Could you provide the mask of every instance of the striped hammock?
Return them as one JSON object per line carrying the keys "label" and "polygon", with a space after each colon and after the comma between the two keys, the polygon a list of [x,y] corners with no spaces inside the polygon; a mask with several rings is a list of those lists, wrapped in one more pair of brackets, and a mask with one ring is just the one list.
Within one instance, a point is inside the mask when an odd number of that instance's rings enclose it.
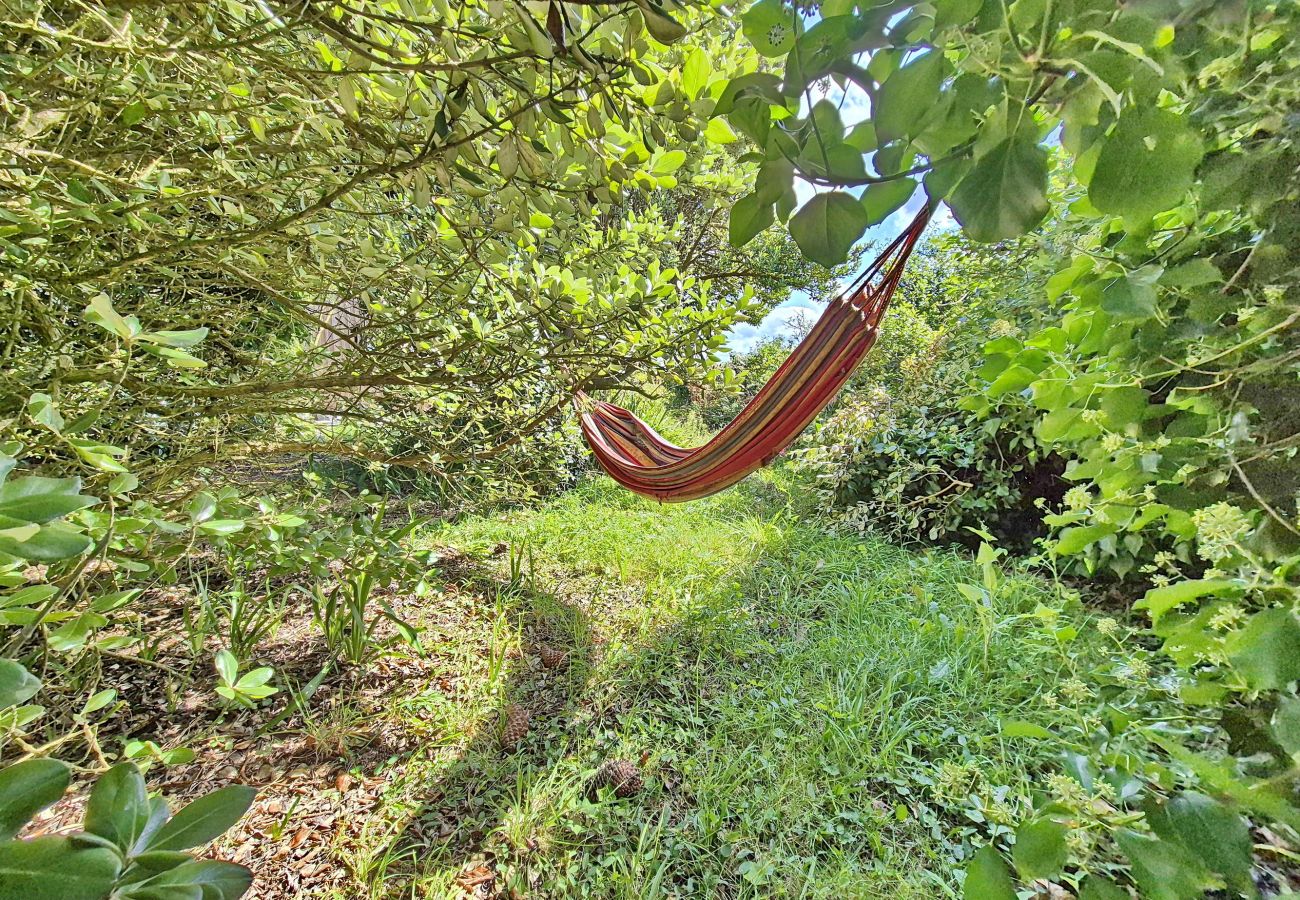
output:
{"label": "striped hammock", "polygon": [[702,447],[681,449],[665,440],[648,425],[626,409],[578,394],[582,431],[598,462],[613,479],[634,492],[665,502],[688,501],[708,496],[735,484],[785,450],[835,396],[876,341],[881,322],[910,255],[930,217],[928,205],[853,284],[830,303],[813,328],[741,413]]}

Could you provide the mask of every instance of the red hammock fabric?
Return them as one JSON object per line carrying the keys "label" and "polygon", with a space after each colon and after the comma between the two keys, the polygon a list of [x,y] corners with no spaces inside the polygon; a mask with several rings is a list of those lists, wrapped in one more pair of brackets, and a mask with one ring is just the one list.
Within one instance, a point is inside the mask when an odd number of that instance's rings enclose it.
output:
{"label": "red hammock fabric", "polygon": [[928,204],[905,230],[846,291],[832,301],[811,331],[739,415],[703,446],[683,449],[668,442],[627,409],[579,394],[579,402],[588,406],[581,416],[581,429],[598,462],[613,479],[633,491],[668,503],[702,498],[731,486],[784,451],[834,397],[875,342],[881,322],[910,255],[932,213]]}

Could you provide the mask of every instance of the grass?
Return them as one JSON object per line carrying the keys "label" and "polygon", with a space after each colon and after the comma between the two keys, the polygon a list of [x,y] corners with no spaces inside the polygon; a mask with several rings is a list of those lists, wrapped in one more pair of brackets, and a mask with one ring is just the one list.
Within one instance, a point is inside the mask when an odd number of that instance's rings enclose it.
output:
{"label": "grass", "polygon": [[[460,897],[467,890],[529,897],[690,898],[933,898],[959,895],[954,874],[972,849],[1032,808],[1034,777],[1044,763],[1032,742],[1002,736],[1000,722],[1020,718],[1047,725],[1072,713],[1038,700],[1072,673],[1068,624],[1083,625],[1054,590],[1031,577],[1005,577],[984,603],[970,601],[957,584],[981,584],[980,570],[970,559],[947,552],[917,552],[833,533],[794,514],[778,472],[704,502],[659,507],[596,478],[545,506],[435,526],[417,539],[447,549],[459,615],[426,620],[421,658],[437,661],[438,677],[410,684],[383,714],[417,741],[418,750],[390,758],[387,787],[361,829],[334,849],[373,897]],[[588,792],[591,775],[609,757],[638,762],[646,787],[630,799]],[[499,724],[510,703],[531,710],[532,730],[514,753],[498,746]],[[568,652],[567,666],[546,670],[536,656],[543,644]]]}

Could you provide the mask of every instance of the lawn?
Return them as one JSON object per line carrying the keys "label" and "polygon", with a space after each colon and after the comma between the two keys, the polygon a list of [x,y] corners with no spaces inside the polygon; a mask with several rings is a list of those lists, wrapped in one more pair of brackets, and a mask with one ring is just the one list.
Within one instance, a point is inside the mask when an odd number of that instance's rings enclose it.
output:
{"label": "lawn", "polygon": [[[414,540],[438,551],[441,587],[407,617],[422,630],[421,644],[380,665],[382,675],[324,703],[307,725],[315,746],[340,754],[342,770],[316,804],[332,808],[320,830],[258,829],[257,820],[294,802],[265,791],[246,829],[262,834],[258,887],[268,897],[293,887],[320,896],[429,897],[956,897],[953,872],[976,844],[1028,812],[1042,757],[1033,742],[1001,733],[1011,719],[1047,725],[1073,715],[1054,692],[1080,653],[1084,622],[1056,590],[1031,577],[1002,577],[981,603],[967,597],[983,576],[970,558],[939,551],[914,552],[839,534],[797,515],[778,472],[704,502],[659,507],[596,479],[546,505],[430,526]],[[631,797],[590,787],[594,774],[611,758],[633,762],[645,782]],[[514,747],[501,746],[504,723],[528,714],[528,731]]]}

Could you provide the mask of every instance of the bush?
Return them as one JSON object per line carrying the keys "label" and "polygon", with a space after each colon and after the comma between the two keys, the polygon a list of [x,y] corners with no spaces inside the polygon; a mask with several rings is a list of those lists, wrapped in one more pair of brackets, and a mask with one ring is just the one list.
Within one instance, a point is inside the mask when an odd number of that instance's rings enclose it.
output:
{"label": "bush", "polygon": [[[953,541],[974,547],[978,541],[972,528],[992,533],[1003,547],[1026,551],[1044,532],[1041,506],[1056,507],[1064,492],[1062,459],[1044,451],[1028,426],[1034,417],[1025,405],[1007,404],[978,415],[958,407],[967,385],[965,366],[950,358],[931,368],[924,354],[905,363],[898,390],[876,387],[848,395],[800,456],[799,467],[815,478],[820,506],[860,532],[875,531],[907,540]],[[939,344],[931,345],[929,359],[943,355]]]}

